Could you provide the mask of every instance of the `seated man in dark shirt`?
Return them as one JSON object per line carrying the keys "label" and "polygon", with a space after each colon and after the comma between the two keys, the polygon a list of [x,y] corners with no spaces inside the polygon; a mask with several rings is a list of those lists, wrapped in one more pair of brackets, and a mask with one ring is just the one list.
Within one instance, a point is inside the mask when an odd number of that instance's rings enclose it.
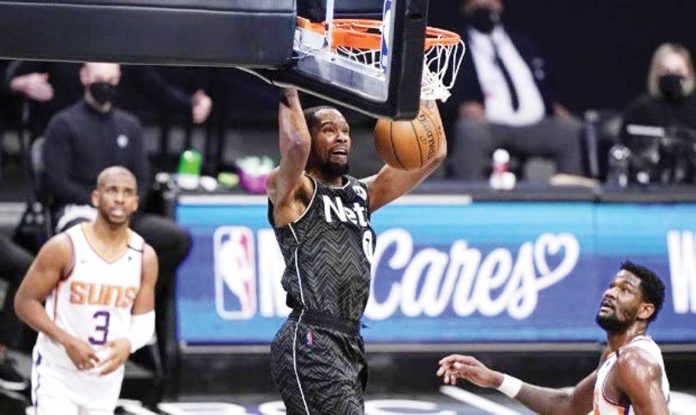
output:
{"label": "seated man in dark shirt", "polygon": [[[48,124],[44,152],[45,172],[44,181],[46,189],[52,200],[57,222],[57,231],[62,231],[81,221],[92,220],[96,217],[96,211],[89,203],[94,181],[100,171],[109,166],[120,165],[132,171],[138,180],[140,200],[145,200],[150,181],[147,155],[144,146],[141,126],[134,116],[116,108],[112,104],[120,78],[120,68],[118,64],[98,63],[85,63],[80,70],[80,79],[85,88],[84,99],[56,114]],[[176,269],[186,256],[191,243],[189,234],[170,220],[159,216],[137,212],[131,220],[131,225],[158,253],[160,264],[160,275],[157,286],[157,315],[163,315],[169,298],[161,298],[168,292],[166,288],[174,277]],[[164,326],[160,320],[157,332],[161,342],[164,338]]]}
{"label": "seated man in dark shirt", "polygon": [[[525,38],[510,33],[504,23],[504,6],[502,0],[460,0],[466,23],[464,35],[467,51],[462,64],[462,76],[454,86],[452,99],[448,102],[450,113],[456,113],[457,123],[455,127],[452,151],[448,160],[452,178],[468,180],[480,180],[486,178],[490,170],[490,156],[496,148],[504,148],[517,157],[525,158],[537,156],[549,157],[557,162],[557,172],[572,175],[582,175],[581,138],[582,126],[552,95],[545,61]],[[458,104],[457,108],[450,107]]]}

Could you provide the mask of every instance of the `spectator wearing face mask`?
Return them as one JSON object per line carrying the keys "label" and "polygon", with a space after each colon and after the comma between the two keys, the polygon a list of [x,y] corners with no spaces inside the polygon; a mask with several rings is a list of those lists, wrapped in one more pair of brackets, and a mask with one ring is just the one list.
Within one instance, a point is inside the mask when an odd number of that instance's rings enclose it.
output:
{"label": "spectator wearing face mask", "polygon": [[464,37],[469,51],[464,58],[462,72],[468,75],[459,79],[454,89],[451,101],[458,105],[456,109],[458,116],[451,155],[448,159],[452,176],[459,179],[478,180],[487,177],[490,166],[490,155],[497,148],[503,148],[520,159],[535,156],[543,156],[556,160],[558,172],[575,175],[582,175],[581,152],[581,124],[553,97],[549,84],[549,74],[544,61],[531,44],[522,37],[509,33],[504,23],[504,6],[502,0],[462,0],[461,6],[466,22]]}
{"label": "spectator wearing face mask", "polygon": [[633,125],[688,129],[696,133],[696,96],[694,92],[696,84],[693,62],[689,51],[681,45],[666,43],[657,48],[653,56],[647,79],[647,93],[631,103],[624,113],[624,121],[622,129],[622,137],[625,141],[628,134],[627,127]]}

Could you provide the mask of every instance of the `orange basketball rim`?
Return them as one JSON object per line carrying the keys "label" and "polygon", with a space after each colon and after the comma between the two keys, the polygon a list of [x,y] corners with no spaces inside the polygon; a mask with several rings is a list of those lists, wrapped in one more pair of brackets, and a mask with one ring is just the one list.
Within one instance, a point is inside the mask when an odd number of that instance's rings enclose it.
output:
{"label": "orange basketball rim", "polygon": [[[421,99],[446,101],[449,97],[460,68],[465,51],[465,47],[459,35],[450,31],[427,26],[425,38],[423,73],[421,87]],[[329,48],[331,53],[357,63],[373,70],[385,70],[380,61],[380,53],[382,49],[382,31],[386,29],[380,20],[358,19],[334,19],[331,23],[331,44]],[[297,17],[297,27],[326,37],[329,26],[328,22],[318,23],[313,23],[303,17]]]}
{"label": "orange basketball rim", "polygon": [[[332,48],[341,47],[346,47],[364,50],[377,50],[381,48],[381,38],[382,22],[378,20],[362,19],[333,19]],[[456,33],[447,30],[431,27],[427,27],[426,31],[425,48],[426,51],[436,46],[455,46],[461,42],[461,37]],[[321,34],[326,34],[326,23],[312,23],[307,18],[297,17],[297,26]]]}

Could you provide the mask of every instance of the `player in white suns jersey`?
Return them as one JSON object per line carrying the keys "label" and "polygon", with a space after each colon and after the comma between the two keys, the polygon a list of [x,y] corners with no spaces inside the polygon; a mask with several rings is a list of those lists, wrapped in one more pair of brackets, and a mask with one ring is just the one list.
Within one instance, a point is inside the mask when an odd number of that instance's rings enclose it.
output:
{"label": "player in white suns jersey", "polygon": [[491,370],[471,356],[451,355],[441,360],[438,375],[443,376],[445,383],[455,384],[458,378],[462,378],[482,387],[495,388],[538,413],[576,415],[669,415],[669,384],[661,352],[658,345],[646,334],[648,326],[657,316],[664,302],[665,286],[656,274],[644,267],[625,261],[605,292],[596,319],[598,325],[607,332],[607,348],[602,355],[598,369],[580,382],[572,390],[544,388],[529,384],[510,376]]}
{"label": "player in white suns jersey", "polygon": [[138,207],[137,184],[133,174],[123,167],[110,167],[101,172],[92,195],[92,203],[98,211],[97,219],[93,222],[79,224],[54,237],[45,244],[30,268],[15,297],[15,309],[20,318],[39,332],[33,355],[32,398],[36,415],[58,414],[63,415],[113,415],[122,384],[125,363],[131,353],[143,346],[153,337],[155,325],[154,304],[154,289],[157,277],[157,257],[153,249],[128,227],[130,217]]}

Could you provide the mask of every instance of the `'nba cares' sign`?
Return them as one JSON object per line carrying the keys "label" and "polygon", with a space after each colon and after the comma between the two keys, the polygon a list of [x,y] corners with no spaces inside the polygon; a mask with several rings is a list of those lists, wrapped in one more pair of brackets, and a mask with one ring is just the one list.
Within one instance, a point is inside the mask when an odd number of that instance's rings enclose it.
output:
{"label": "'nba cares' sign", "polygon": [[[373,261],[371,296],[364,316],[372,320],[384,320],[396,315],[404,317],[438,317],[448,309],[462,317],[477,313],[486,316],[507,315],[515,319],[524,319],[534,313],[541,291],[561,281],[573,271],[580,255],[580,243],[571,233],[542,233],[534,240],[523,242],[515,251],[502,247],[483,252],[462,239],[456,241],[444,249],[432,247],[416,247],[414,239],[406,229],[393,228],[379,234]],[[261,229],[254,233],[251,228],[239,226],[222,226],[215,231],[214,240],[216,311],[221,318],[236,320],[250,319],[258,315],[265,317],[285,317],[290,311],[285,304],[285,293],[280,284],[285,265],[272,229]]]}

